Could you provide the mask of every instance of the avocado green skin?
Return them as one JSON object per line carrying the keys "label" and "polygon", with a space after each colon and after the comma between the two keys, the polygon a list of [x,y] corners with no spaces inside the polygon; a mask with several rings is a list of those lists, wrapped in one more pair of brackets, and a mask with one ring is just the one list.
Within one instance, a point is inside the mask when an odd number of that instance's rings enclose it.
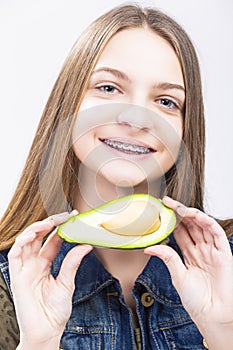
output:
{"label": "avocado green skin", "polygon": [[[58,230],[57,230],[59,237],[66,241],[71,243],[86,244],[103,247],[118,249],[124,249],[129,250],[136,249],[140,249],[160,243],[166,239],[174,230],[176,223],[176,217],[174,211],[163,204],[159,199],[147,194],[135,194],[116,199],[104,204],[94,209],[76,215],[69,219],[64,223],[58,226]],[[160,214],[161,226],[155,232],[142,236],[124,236],[108,231],[102,227],[98,226],[98,220],[101,224],[101,220],[105,214],[100,213],[111,207],[115,208],[119,204],[123,201],[133,200],[142,199],[148,201],[148,200],[160,209]],[[91,222],[89,218],[92,218]]]}

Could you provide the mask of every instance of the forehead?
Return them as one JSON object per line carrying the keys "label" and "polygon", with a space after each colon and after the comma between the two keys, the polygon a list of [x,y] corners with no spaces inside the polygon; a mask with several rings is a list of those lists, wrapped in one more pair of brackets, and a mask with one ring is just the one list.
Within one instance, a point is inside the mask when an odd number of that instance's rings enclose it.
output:
{"label": "forehead", "polygon": [[164,39],[150,29],[140,28],[132,28],[120,31],[112,37],[105,47],[99,59],[95,68],[106,67],[115,68],[124,72],[135,78],[142,79],[155,79],[159,81],[168,81],[170,82],[184,85],[182,70],[179,60],[172,46]]}

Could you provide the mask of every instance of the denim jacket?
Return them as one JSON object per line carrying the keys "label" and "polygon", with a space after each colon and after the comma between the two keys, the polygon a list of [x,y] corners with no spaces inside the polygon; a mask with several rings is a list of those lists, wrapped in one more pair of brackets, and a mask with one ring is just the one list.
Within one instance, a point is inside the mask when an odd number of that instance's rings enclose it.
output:
{"label": "denim jacket", "polygon": [[[147,350],[202,350],[208,348],[202,336],[182,305],[178,294],[172,284],[170,275],[164,263],[158,257],[151,257],[145,268],[136,280],[133,293],[136,303],[136,310],[140,326],[140,338],[141,346],[137,346],[131,311],[124,301],[119,281],[108,273],[92,251],[83,260],[76,275],[75,283],[76,287],[72,300],[73,304],[71,316],[67,324],[61,340],[61,348],[65,350],[132,350],[140,349]],[[72,248],[73,244],[64,242],[60,251],[53,263],[51,271],[55,278],[58,273],[62,262],[67,252]],[[10,291],[8,265],[4,256],[0,254],[0,268]],[[172,234],[169,243],[181,256],[180,251]],[[233,251],[233,236],[230,241]]]}

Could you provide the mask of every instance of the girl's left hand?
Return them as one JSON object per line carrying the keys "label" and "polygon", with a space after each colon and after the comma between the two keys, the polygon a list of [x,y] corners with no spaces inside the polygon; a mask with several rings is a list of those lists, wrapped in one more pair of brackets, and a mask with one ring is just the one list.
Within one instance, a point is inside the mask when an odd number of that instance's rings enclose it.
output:
{"label": "girl's left hand", "polygon": [[179,256],[171,247],[163,245],[158,245],[146,248],[143,252],[161,258],[167,266],[171,275],[172,281],[180,297],[184,307],[200,330],[211,324],[212,330],[217,326],[222,326],[233,327],[233,258],[228,240],[224,231],[218,223],[212,218],[197,209],[186,207],[180,203],[166,196],[163,200],[164,204],[173,209],[179,218],[182,218],[174,231],[174,237],[182,252],[184,264]]}

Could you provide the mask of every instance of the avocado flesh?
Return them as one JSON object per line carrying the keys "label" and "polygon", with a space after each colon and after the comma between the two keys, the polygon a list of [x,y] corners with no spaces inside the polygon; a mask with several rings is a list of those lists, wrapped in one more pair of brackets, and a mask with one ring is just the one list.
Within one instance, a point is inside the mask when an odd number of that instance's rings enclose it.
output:
{"label": "avocado flesh", "polygon": [[[146,194],[136,194],[120,198],[109,202],[97,208],[79,214],[73,217],[58,227],[58,235],[63,239],[71,243],[89,244],[95,246],[99,246],[118,249],[138,249],[160,243],[168,237],[175,227],[176,222],[176,218],[173,210],[165,206],[161,201],[154,197]],[[136,209],[138,216],[134,215],[136,211],[133,211],[137,206],[131,204],[140,203],[137,207],[142,207],[140,215]],[[113,218],[118,216],[125,222],[116,225],[116,220]],[[125,211],[128,215],[128,219],[123,218],[121,213]]]}
{"label": "avocado flesh", "polygon": [[137,235],[141,236],[149,234],[153,232],[159,228],[160,224],[159,210],[151,201],[134,198],[129,201],[125,201],[128,203],[120,211],[108,216],[106,221],[101,223],[102,227],[111,232],[121,235],[126,235],[133,236]]}

